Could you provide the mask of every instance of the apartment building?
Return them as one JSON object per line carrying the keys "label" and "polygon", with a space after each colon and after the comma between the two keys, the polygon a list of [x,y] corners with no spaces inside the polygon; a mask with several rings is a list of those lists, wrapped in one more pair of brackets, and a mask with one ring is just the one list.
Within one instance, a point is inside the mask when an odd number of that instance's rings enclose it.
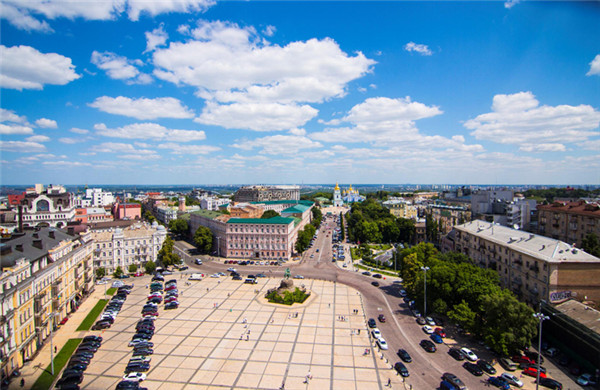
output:
{"label": "apartment building", "polygon": [[554,202],[553,204],[537,206],[538,214],[538,233],[550,237],[569,243],[581,246],[582,241],[588,234],[592,233],[600,237],[600,202],[595,202],[580,200],[572,202]]}
{"label": "apartment building", "polygon": [[268,186],[256,185],[254,186],[248,186],[238,189],[234,196],[235,202],[257,202],[281,200],[300,200],[300,187],[295,185],[288,185]]}
{"label": "apartment building", "polygon": [[2,376],[9,375],[34,355],[62,319],[78,307],[81,301],[93,288],[92,235],[88,232],[79,235],[52,228],[40,228],[35,230],[14,234],[0,244],[1,250],[1,290],[0,343]]}
{"label": "apartment building", "polygon": [[148,261],[152,261],[156,262],[159,250],[160,250],[167,235],[166,229],[155,222],[151,225],[143,222],[137,222],[127,227],[118,227],[91,231],[94,242],[94,266],[104,268],[108,274],[114,272],[118,266],[126,273],[130,265],[135,264],[141,267]]}
{"label": "apartment building", "polygon": [[398,218],[412,219],[416,219],[418,213],[416,207],[409,202],[401,198],[392,198],[387,200],[382,203],[383,207],[387,208],[391,214]]}
{"label": "apartment building", "polygon": [[502,286],[511,289],[522,300],[535,305],[541,300],[553,303],[571,297],[600,302],[600,259],[589,254],[564,242],[551,238],[513,229],[484,221],[478,220],[455,226],[454,249],[472,258],[478,266],[494,269],[498,272]]}
{"label": "apartment building", "polygon": [[471,220],[471,212],[466,206],[456,206],[441,204],[432,204],[427,207],[433,219],[438,223],[439,229],[442,234],[446,234],[450,232],[455,225],[461,224]]}

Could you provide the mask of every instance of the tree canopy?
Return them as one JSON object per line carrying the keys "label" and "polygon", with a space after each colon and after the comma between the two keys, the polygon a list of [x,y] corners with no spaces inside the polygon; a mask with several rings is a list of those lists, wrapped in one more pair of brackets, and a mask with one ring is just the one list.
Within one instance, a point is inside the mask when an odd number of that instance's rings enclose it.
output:
{"label": "tree canopy", "polygon": [[311,211],[312,213],[312,219],[311,224],[317,229],[319,228],[322,221],[322,213],[319,207],[313,207]]}
{"label": "tree canopy", "polygon": [[380,243],[385,242],[411,242],[415,233],[415,225],[413,220],[401,218],[397,218],[374,199],[368,199],[361,203],[353,203],[351,212],[346,215],[348,227],[348,236],[351,241]]}
{"label": "tree canopy", "polygon": [[302,230],[298,232],[298,236],[295,247],[298,253],[303,253],[307,249],[310,244],[311,238],[315,235],[316,229],[312,224],[307,224]]}
{"label": "tree canopy", "polygon": [[211,251],[213,244],[213,233],[209,228],[204,226],[200,226],[196,231],[193,238],[194,242],[200,253],[207,254]]}
{"label": "tree canopy", "polygon": [[261,219],[267,219],[279,216],[281,215],[274,210],[266,210],[261,217]]}
{"label": "tree canopy", "polygon": [[175,253],[173,253],[174,243],[171,237],[167,236],[164,242],[162,247],[158,253],[158,261],[164,266],[168,266],[181,263],[181,259],[179,255]]}
{"label": "tree canopy", "polygon": [[597,235],[593,233],[590,233],[584,237],[582,241],[582,249],[586,252],[596,257],[600,257],[600,240]]}
{"label": "tree canopy", "polygon": [[188,223],[186,220],[180,219],[176,219],[170,221],[168,226],[170,231],[177,235],[183,235],[187,234],[188,230]]}
{"label": "tree canopy", "polygon": [[144,266],[146,273],[150,275],[153,274],[156,269],[156,264],[152,261],[151,260],[147,262],[146,263]]}

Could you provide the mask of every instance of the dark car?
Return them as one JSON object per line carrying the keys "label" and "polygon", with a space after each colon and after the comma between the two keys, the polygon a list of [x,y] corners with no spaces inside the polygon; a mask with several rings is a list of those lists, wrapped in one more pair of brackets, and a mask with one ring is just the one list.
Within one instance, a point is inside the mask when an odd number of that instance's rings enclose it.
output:
{"label": "dark car", "polygon": [[432,341],[424,339],[425,340],[421,340],[420,345],[424,350],[431,353],[436,352],[436,347],[434,343]]}
{"label": "dark car", "polygon": [[149,303],[155,303],[159,304],[162,303],[162,298],[158,297],[155,297],[148,300]]}
{"label": "dark car", "polygon": [[149,370],[150,369],[150,365],[149,363],[135,362],[136,363],[131,363],[126,366],[125,371],[126,373],[131,372],[145,372]]}
{"label": "dark car", "polygon": [[412,362],[412,359],[410,355],[407,351],[403,349],[399,349],[397,353],[397,354],[404,362],[408,363]]}
{"label": "dark car", "polygon": [[383,314],[379,314],[378,316],[378,320],[383,323],[387,322],[386,321],[386,319],[384,315]]}
{"label": "dark car", "polygon": [[539,384],[544,387],[555,390],[562,390],[563,387],[561,383],[553,379],[549,378],[540,378],[539,380]]}
{"label": "dark car", "polygon": [[71,363],[68,364],[67,369],[73,369],[79,371],[85,371],[87,368],[89,363],[75,362]]}
{"label": "dark car", "polygon": [[71,376],[82,375],[84,370],[71,367],[68,367],[63,371],[62,375],[63,379],[65,377]]}
{"label": "dark car", "polygon": [[239,275],[234,275],[232,278],[232,280],[242,280],[242,277]]}
{"label": "dark car", "polygon": [[97,341],[89,340],[83,340],[80,345],[81,346],[87,345],[91,345],[96,347],[100,347],[101,345],[101,343]]}
{"label": "dark car", "polygon": [[174,302],[170,302],[170,303],[165,304],[165,309],[167,310],[172,309],[176,309],[178,308],[178,304]]}
{"label": "dark car", "polygon": [[485,360],[481,359],[479,360],[478,360],[476,364],[484,371],[489,374],[492,375],[496,374],[496,371],[494,367],[488,362]]}
{"label": "dark car", "polygon": [[116,389],[119,390],[136,390],[140,389],[139,384],[139,382],[123,380],[116,385]]}
{"label": "dark car", "polygon": [[395,370],[403,377],[407,377],[409,376],[409,372],[405,365],[401,362],[396,362],[394,366]]}
{"label": "dark car", "polygon": [[379,287],[380,286],[379,282],[375,281],[371,282],[372,285],[376,287]]}
{"label": "dark car", "polygon": [[448,354],[458,361],[461,361],[465,359],[465,356],[460,349],[453,347],[449,349]]}
{"label": "dark car", "polygon": [[110,328],[110,327],[112,323],[107,321],[99,321],[93,325],[91,329],[94,330],[100,330]]}
{"label": "dark car", "polygon": [[369,318],[368,322],[368,326],[371,328],[375,328],[377,326],[376,322],[374,318]]}
{"label": "dark car", "polygon": [[463,365],[464,368],[472,374],[476,376],[482,376],[483,374],[483,370],[476,364],[469,362],[465,362]]}
{"label": "dark car", "polygon": [[77,351],[71,356],[76,357],[82,357],[90,359],[93,358],[94,355],[95,354],[89,351]]}
{"label": "dark car", "polygon": [[370,272],[366,271],[361,273],[366,276],[370,276],[372,274]]}
{"label": "dark car", "polygon": [[[524,354],[526,356],[533,360],[537,363],[538,359],[538,353],[533,351],[525,351]],[[544,362],[544,358],[540,353],[540,364],[543,364]]]}
{"label": "dark car", "polygon": [[442,344],[443,342],[443,338],[437,334],[434,333],[430,335],[431,340],[438,344]]}
{"label": "dark car", "polygon": [[372,276],[373,278],[382,279],[383,276],[380,274],[373,274]]}
{"label": "dark car", "polygon": [[133,335],[132,340],[135,339],[143,339],[150,340],[153,336],[154,335],[143,333],[137,333]]}
{"label": "dark car", "polygon": [[98,347],[97,346],[86,344],[88,345],[80,345],[77,349],[76,351],[78,352],[85,351],[95,353],[98,349]]}
{"label": "dark car", "polygon": [[134,348],[133,352],[133,356],[140,355],[149,355],[153,354],[153,349],[151,348],[144,347],[142,348]]}
{"label": "dark car", "polygon": [[88,365],[90,364],[91,358],[82,356],[72,356],[70,360],[69,361],[69,365],[81,364]]}
{"label": "dark car", "polygon": [[448,382],[450,383],[459,389],[466,389],[466,385],[455,375],[451,373],[444,373],[442,376],[443,380]]}
{"label": "dark car", "polygon": [[493,377],[493,376],[488,378],[487,382],[492,385],[501,389],[506,390],[510,390],[510,384],[500,377]]}
{"label": "dark car", "polygon": [[426,322],[425,318],[424,318],[420,316],[416,318],[416,322],[420,325],[425,325],[426,323]]}
{"label": "dark car", "polygon": [[83,374],[79,373],[81,374],[74,374],[62,377],[56,384],[57,386],[61,386],[68,383],[73,383],[78,384],[82,382],[83,380]]}

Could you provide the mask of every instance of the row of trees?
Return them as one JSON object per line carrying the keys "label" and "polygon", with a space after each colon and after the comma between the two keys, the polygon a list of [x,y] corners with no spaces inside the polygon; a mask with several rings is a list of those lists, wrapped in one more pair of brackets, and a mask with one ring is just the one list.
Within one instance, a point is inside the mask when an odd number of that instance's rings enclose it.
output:
{"label": "row of trees", "polygon": [[167,236],[164,242],[162,247],[158,253],[158,261],[164,266],[168,266],[181,263],[181,257],[177,254],[173,252],[174,242],[170,236]]}
{"label": "row of trees", "polygon": [[311,224],[307,224],[302,230],[298,232],[298,235],[296,243],[295,248],[298,253],[302,253],[310,246],[310,242],[316,231],[315,226]]}
{"label": "row of trees", "polygon": [[600,189],[588,190],[577,188],[566,187],[564,188],[533,189],[525,190],[524,196],[527,198],[536,198],[551,203],[553,202],[555,198],[576,198],[574,199],[589,197],[595,197],[600,195]]}
{"label": "row of trees", "polygon": [[413,220],[402,218],[397,218],[393,215],[383,206],[373,199],[368,199],[361,203],[354,203],[350,212],[347,216],[348,236],[351,241],[358,242],[372,242],[376,243],[397,242],[411,242],[415,234],[415,224]]}
{"label": "row of trees", "polygon": [[417,306],[423,309],[425,274],[421,267],[430,267],[426,273],[427,283],[427,310],[445,315],[471,333],[483,340],[495,351],[506,356],[529,346],[532,339],[537,333],[537,321],[533,316],[533,310],[524,303],[520,302],[510,290],[499,287],[499,276],[495,270],[478,268],[470,258],[462,254],[453,252],[441,254],[430,244],[422,243],[413,247],[400,250],[398,256],[404,286],[411,296],[415,297]]}

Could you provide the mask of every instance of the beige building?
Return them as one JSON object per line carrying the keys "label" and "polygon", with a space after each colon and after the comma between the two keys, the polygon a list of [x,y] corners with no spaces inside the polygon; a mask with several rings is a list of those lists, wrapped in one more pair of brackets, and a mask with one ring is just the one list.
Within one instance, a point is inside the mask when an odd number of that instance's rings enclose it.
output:
{"label": "beige building", "polygon": [[268,186],[256,185],[254,186],[248,186],[242,187],[236,191],[234,198],[236,202],[258,202],[284,200],[300,200],[300,187],[295,185],[286,185]]}
{"label": "beige building", "polygon": [[555,202],[550,205],[538,205],[538,233],[550,237],[569,243],[581,246],[582,240],[590,233],[596,234],[600,239],[600,203],[596,202],[588,202],[581,200],[574,202]]}
{"label": "beige building", "polygon": [[91,233],[76,235],[52,228],[42,228],[22,233],[16,233],[8,240],[2,243],[1,272],[1,307],[0,328],[2,332],[0,344],[2,357],[2,375],[10,375],[12,371],[22,366],[25,361],[31,358],[61,320],[78,307],[83,297],[93,289],[93,270]]}
{"label": "beige building", "polygon": [[412,219],[416,219],[418,214],[417,208],[409,202],[403,199],[392,199],[385,201],[381,204],[389,210],[391,214],[398,218]]}
{"label": "beige building", "polygon": [[239,203],[237,204],[230,204],[229,212],[232,218],[260,218],[265,210],[261,206],[247,203]]}
{"label": "beige building", "polygon": [[167,232],[164,226],[154,223],[150,225],[144,222],[137,222],[127,227],[122,228],[116,227],[113,229],[103,229],[99,231],[93,231],[94,247],[94,264],[96,268],[100,267],[105,268],[107,274],[114,272],[119,265],[126,274],[130,265],[135,264],[141,267],[148,261],[152,261],[156,262],[158,254],[166,238]]}
{"label": "beige building", "polygon": [[471,212],[466,207],[460,206],[455,206],[436,204],[428,205],[428,209],[433,219],[438,222],[439,229],[442,234],[446,234],[450,232],[455,225],[461,224],[471,220]]}
{"label": "beige building", "polygon": [[465,254],[474,260],[477,265],[493,269],[498,272],[502,286],[510,289],[525,302],[535,304],[542,300],[553,303],[572,297],[582,300],[591,300],[600,303],[600,259],[559,240],[537,235],[487,222],[477,220],[461,225],[455,226],[455,250]]}

